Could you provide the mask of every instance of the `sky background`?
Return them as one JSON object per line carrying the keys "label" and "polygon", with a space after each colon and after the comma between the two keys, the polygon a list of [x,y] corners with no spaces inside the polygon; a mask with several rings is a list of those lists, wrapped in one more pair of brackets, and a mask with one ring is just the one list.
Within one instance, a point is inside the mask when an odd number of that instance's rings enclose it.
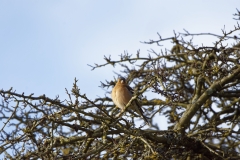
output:
{"label": "sky background", "polygon": [[[159,0],[123,0],[119,1],[107,0],[100,1],[86,0],[37,0],[39,1],[27,0],[16,1],[12,0],[0,0],[0,89],[8,90],[11,86],[19,93],[25,92],[27,94],[33,93],[37,96],[44,94],[52,99],[58,94],[62,100],[66,98],[65,88],[71,90],[72,85],[75,77],[79,80],[78,84],[82,93],[86,93],[92,100],[99,96],[103,97],[107,90],[100,89],[100,81],[113,80],[114,72],[119,72],[121,68],[109,66],[97,69],[93,71],[87,64],[93,65],[95,63],[101,64],[106,62],[102,57],[111,55],[113,60],[118,60],[120,54],[126,50],[130,53],[135,54],[140,49],[142,56],[147,56],[147,50],[152,48],[158,51],[161,49],[155,45],[147,45],[139,42],[158,38],[157,32],[161,34],[162,38],[173,37],[173,30],[180,33],[185,29],[192,33],[199,33],[208,32],[217,34],[221,34],[221,29],[225,27],[228,32],[237,23],[233,18],[233,14],[236,13],[236,8],[240,5],[239,1],[214,0],[208,1],[193,1],[187,0],[183,1],[171,0],[167,1]],[[203,36],[195,39],[196,44],[212,45],[213,40],[211,37]],[[167,46],[170,50],[171,43],[170,42],[161,48],[163,49]],[[163,127],[160,129],[167,129]]]}

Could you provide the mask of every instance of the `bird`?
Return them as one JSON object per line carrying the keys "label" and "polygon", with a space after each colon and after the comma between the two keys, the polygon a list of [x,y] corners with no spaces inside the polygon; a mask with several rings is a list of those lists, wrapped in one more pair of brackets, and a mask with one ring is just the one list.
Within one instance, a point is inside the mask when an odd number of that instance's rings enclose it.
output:
{"label": "bird", "polygon": [[[111,96],[114,103],[117,107],[121,109],[122,113],[123,112],[126,106],[133,96],[133,90],[126,82],[125,78],[121,77],[120,77],[112,90]],[[141,116],[146,123],[150,126],[151,126],[147,119],[143,114],[143,111],[140,104],[139,103],[137,99],[136,98],[133,102],[132,100],[131,106],[129,106],[130,109],[136,112],[137,112],[137,114]]]}

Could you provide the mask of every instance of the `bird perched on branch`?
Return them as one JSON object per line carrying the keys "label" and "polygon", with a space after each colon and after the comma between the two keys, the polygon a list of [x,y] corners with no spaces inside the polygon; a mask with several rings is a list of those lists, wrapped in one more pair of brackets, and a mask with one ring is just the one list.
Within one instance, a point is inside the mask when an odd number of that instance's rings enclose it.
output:
{"label": "bird perched on branch", "polygon": [[[113,89],[111,94],[112,98],[113,101],[116,106],[122,110],[120,111],[124,111],[124,110],[126,106],[133,96],[133,89],[129,86],[127,84],[125,78],[121,77],[120,77],[117,82]],[[151,126],[147,119],[143,114],[143,110],[142,110],[141,106],[137,100],[136,98],[131,104],[129,107],[131,109],[136,112],[137,112],[137,114],[141,116],[148,125]]]}

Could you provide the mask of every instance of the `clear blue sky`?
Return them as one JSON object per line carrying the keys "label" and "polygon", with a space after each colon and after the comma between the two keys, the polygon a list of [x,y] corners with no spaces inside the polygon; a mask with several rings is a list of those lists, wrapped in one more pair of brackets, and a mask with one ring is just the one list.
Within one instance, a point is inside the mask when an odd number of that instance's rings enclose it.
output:
{"label": "clear blue sky", "polygon": [[[139,48],[143,56],[147,54],[147,49],[153,48],[161,50],[154,45],[146,45],[139,42],[158,38],[157,31],[164,37],[169,37],[173,36],[173,29],[177,32],[182,32],[184,28],[193,33],[206,32],[210,32],[220,34],[225,24],[227,30],[231,29],[236,22],[232,19],[237,7],[240,6],[239,1],[214,0],[208,1],[197,1],[187,0],[183,1],[173,0],[168,1],[158,0],[123,0],[119,1],[107,0],[100,1],[86,0],[41,0],[36,1],[30,0],[23,0],[19,1],[9,0],[0,0],[0,89],[8,90],[11,86],[19,93],[25,92],[25,94],[35,93],[35,96],[45,94],[53,99],[57,94],[63,99],[67,97],[65,94],[65,88],[71,89],[75,76],[79,81],[79,86],[82,92],[93,99],[99,96],[104,96],[105,91],[98,87],[101,81],[113,79],[114,73],[112,71],[119,72],[119,68],[110,66],[92,71],[87,64],[104,63],[103,55],[111,55],[114,60],[125,50],[135,54]],[[211,41],[207,36],[195,42],[199,44],[211,44]]]}

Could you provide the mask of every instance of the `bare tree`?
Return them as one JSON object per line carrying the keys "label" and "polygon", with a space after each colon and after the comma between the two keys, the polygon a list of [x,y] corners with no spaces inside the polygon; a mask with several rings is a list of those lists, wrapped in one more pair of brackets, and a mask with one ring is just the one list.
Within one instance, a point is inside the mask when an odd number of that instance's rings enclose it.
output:
{"label": "bare tree", "polygon": [[[154,124],[149,128],[144,124],[137,127],[133,117],[137,117],[136,113],[117,114],[119,112],[112,102],[111,97],[105,96],[91,100],[79,90],[76,78],[70,91],[66,89],[66,93],[69,98],[61,101],[59,97],[50,98],[45,95],[37,96],[16,93],[13,88],[6,90],[0,90],[2,100],[0,114],[2,125],[0,129],[0,152],[8,159],[131,159],[200,159],[204,160],[217,159],[240,159],[240,139],[239,135],[240,131],[240,50],[239,35],[240,27],[238,23],[231,31],[223,29],[221,35],[206,33],[193,34],[185,30],[184,33],[174,33],[174,37],[162,38],[159,33],[159,40],[151,40],[143,43],[157,45],[162,49],[159,53],[151,49],[147,57],[141,56],[140,50],[134,56],[125,51],[117,61],[105,56],[106,63],[92,65],[92,70],[109,65],[119,65],[123,68],[121,75],[125,76],[128,83],[134,85],[135,95],[127,106],[136,98],[140,98],[146,115],[151,120],[160,114],[166,116],[168,123],[168,130],[160,130],[159,125],[160,121]],[[212,46],[199,46],[192,44],[195,36],[213,36],[217,39]],[[116,81],[116,79],[100,83],[110,92]],[[172,49],[164,49],[161,45],[163,41],[174,43]],[[151,100],[141,95],[150,92],[156,93],[156,97]],[[240,18],[240,11],[233,16],[237,22]]]}

